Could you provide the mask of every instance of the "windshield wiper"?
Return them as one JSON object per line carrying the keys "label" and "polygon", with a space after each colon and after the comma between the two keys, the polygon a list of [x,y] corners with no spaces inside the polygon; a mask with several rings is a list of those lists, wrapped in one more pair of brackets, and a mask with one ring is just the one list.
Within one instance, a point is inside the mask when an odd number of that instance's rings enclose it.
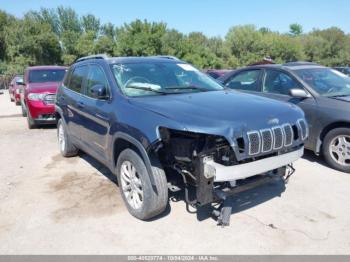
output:
{"label": "windshield wiper", "polygon": [[155,89],[151,87],[141,86],[129,85],[131,86],[126,86],[125,88],[137,89],[140,90],[149,91],[162,94],[171,94],[168,92],[163,91],[156,89]]}
{"label": "windshield wiper", "polygon": [[350,96],[350,94],[342,94],[338,95],[333,95],[328,97],[336,97],[334,98],[339,97],[345,97]]}
{"label": "windshield wiper", "polygon": [[197,90],[201,92],[205,92],[210,91],[210,90],[196,86],[169,86],[171,87],[166,87],[163,89],[170,90]]}

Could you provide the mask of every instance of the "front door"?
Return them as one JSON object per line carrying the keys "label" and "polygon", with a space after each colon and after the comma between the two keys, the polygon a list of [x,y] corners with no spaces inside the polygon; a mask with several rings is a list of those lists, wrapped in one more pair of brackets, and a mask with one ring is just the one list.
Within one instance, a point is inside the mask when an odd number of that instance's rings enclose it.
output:
{"label": "front door", "polygon": [[[310,133],[311,134],[315,133],[313,131],[316,126],[314,122],[316,118],[314,117],[317,113],[317,105],[316,101],[312,96],[307,98],[298,98],[290,96],[290,89],[304,89],[302,85],[291,75],[286,72],[275,69],[266,69],[263,76],[262,81],[262,90],[261,95],[283,101],[288,102],[295,104],[301,108],[304,112],[309,125]],[[305,144],[305,147],[311,149],[313,144],[312,139],[314,139],[310,137]]]}
{"label": "front door", "polygon": [[[83,101],[84,106],[82,115],[81,115],[83,124],[81,128],[81,141],[91,150],[96,158],[103,162],[107,160],[107,156],[106,150],[108,146],[108,134],[110,129],[111,119],[111,105],[109,84],[105,73],[102,67],[96,64],[92,64],[90,65],[84,90]],[[91,88],[97,84],[105,86],[107,90],[107,98],[101,99],[94,98],[91,93]]]}

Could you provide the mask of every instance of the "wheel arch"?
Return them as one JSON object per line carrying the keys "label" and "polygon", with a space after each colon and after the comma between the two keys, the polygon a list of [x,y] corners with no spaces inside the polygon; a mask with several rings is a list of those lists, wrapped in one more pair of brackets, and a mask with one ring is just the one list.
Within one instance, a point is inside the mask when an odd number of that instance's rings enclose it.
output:
{"label": "wheel arch", "polygon": [[129,148],[133,149],[137,153],[138,153],[143,160],[147,169],[149,176],[149,178],[153,188],[156,190],[155,186],[154,175],[152,168],[153,158],[151,163],[151,158],[148,154],[146,150],[143,146],[138,140],[131,136],[125,133],[121,132],[117,132],[114,136],[113,142],[112,159],[113,162],[112,165],[114,168],[116,167],[118,158],[121,152],[125,149]]}
{"label": "wheel arch", "polygon": [[62,118],[63,118],[63,112],[61,108],[56,105],[55,108],[55,116],[57,120],[57,121]]}
{"label": "wheel arch", "polygon": [[316,151],[317,153],[321,152],[321,148],[324,141],[325,136],[332,130],[336,128],[350,128],[350,122],[344,121],[339,121],[331,123],[324,127],[320,133],[316,147]]}

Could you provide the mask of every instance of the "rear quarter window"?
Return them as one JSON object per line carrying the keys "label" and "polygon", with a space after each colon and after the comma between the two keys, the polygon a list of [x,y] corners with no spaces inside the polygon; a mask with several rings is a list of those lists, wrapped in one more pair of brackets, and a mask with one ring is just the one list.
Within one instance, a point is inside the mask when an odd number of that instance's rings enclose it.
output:
{"label": "rear quarter window", "polygon": [[82,88],[85,80],[87,76],[88,68],[87,66],[80,66],[75,68],[74,68],[68,80],[69,81],[69,85],[67,85],[68,88],[76,92],[81,93],[82,93]]}

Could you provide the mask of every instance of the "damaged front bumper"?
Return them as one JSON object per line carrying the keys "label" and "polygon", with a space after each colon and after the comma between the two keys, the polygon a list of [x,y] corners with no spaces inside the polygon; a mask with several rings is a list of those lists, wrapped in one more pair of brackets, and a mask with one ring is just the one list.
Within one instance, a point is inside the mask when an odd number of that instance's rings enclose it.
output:
{"label": "damaged front bumper", "polygon": [[214,177],[214,182],[225,182],[234,181],[251,177],[257,175],[266,173],[270,171],[287,165],[301,158],[304,152],[304,147],[301,148],[292,152],[287,153],[280,155],[271,157],[242,164],[231,166],[225,166],[215,162],[213,160],[205,161],[204,164],[204,176],[207,178]]}

